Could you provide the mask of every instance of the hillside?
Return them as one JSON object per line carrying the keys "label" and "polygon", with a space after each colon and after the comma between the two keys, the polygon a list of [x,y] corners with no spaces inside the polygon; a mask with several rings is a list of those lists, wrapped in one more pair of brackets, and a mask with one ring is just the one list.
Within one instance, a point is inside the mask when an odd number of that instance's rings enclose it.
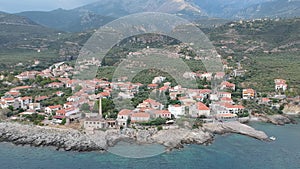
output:
{"label": "hillside", "polygon": [[274,92],[274,79],[279,78],[286,79],[291,90],[287,92],[288,95],[293,96],[300,93],[300,89],[299,85],[300,79],[299,73],[300,69],[299,65],[300,47],[300,18],[295,19],[269,19],[234,22],[229,23],[214,29],[206,30],[208,35],[215,45],[217,50],[231,67],[235,69],[238,67],[238,63],[242,64],[243,69],[247,70],[246,74],[242,77],[235,79],[235,83],[239,85],[240,88],[253,88],[261,92]]}
{"label": "hillside", "polygon": [[59,9],[47,12],[39,11],[28,11],[19,13],[16,15],[27,17],[39,24],[58,30],[69,32],[79,32],[87,30],[96,29],[105,24],[117,18],[121,17],[135,13],[146,12],[163,12],[173,14],[177,14],[188,19],[192,19],[201,18],[207,15],[196,6],[194,6],[183,0],[172,0],[168,1],[154,0],[146,0],[148,1],[140,0],[102,0],[97,2],[90,4],[74,9],[69,10]]}
{"label": "hillside", "polygon": [[78,10],[76,9],[72,10],[68,10],[59,9],[48,12],[32,11],[31,11],[19,13],[16,15],[24,16],[29,18],[42,25],[58,30],[69,32],[78,32],[86,30],[98,28],[103,25],[113,20],[115,18],[110,17],[102,16],[86,10]]}
{"label": "hillside", "polygon": [[174,14],[182,15],[191,18],[198,17],[207,16],[205,12],[204,12],[197,6],[193,5],[188,2],[184,0],[170,0],[166,1],[160,0],[108,0],[102,0],[76,9],[80,10],[86,10],[94,12],[98,14],[103,15],[115,17],[120,17],[135,13],[146,12],[160,12]]}
{"label": "hillside", "polygon": [[203,10],[211,17],[216,17],[221,18],[232,19],[236,13],[252,5],[254,5],[270,1],[271,0],[186,0],[192,4],[196,5]]}
{"label": "hillside", "polygon": [[55,34],[57,33],[53,30],[40,25],[25,17],[9,14],[5,13],[1,12],[3,13],[0,13],[0,48],[14,48],[20,44],[24,44],[29,45],[28,42],[30,42],[35,39],[42,39],[50,36]]}
{"label": "hillside", "polygon": [[[272,79],[277,78],[282,78],[287,79],[294,91],[300,92],[298,81],[300,80],[297,74],[300,70],[299,64],[300,42],[300,18],[294,19],[262,19],[234,22],[227,23],[221,26],[202,29],[213,43],[219,53],[232,67],[236,68],[238,62],[241,62],[245,69],[249,70],[240,87],[253,87],[257,86],[264,91],[268,91],[273,89]],[[93,31],[78,33],[63,33],[59,35],[54,31],[35,24],[28,20],[28,24],[24,26],[15,26],[12,28],[7,28],[12,24],[7,24],[0,28],[5,30],[1,32],[2,38],[5,34],[10,42],[19,42],[9,47],[3,45],[0,51],[1,59],[1,69],[10,70],[25,68],[15,66],[20,62],[25,63],[24,66],[28,66],[32,63],[34,59],[38,59],[46,66],[58,61],[66,61],[75,60],[81,48],[94,32]],[[121,60],[130,53],[148,47],[153,48],[163,48],[194,57],[193,52],[182,46],[176,40],[160,35],[146,34],[148,35],[141,35],[136,38],[132,37],[125,39],[111,50],[104,59],[103,65],[108,67],[102,67],[99,71],[99,75],[106,77],[111,77],[115,68]],[[201,63],[193,60],[184,60],[194,71],[202,70]],[[16,20],[10,23],[26,23],[27,18],[20,18],[24,20]],[[37,53],[36,48],[43,48],[42,53]],[[21,39],[28,34],[29,40]],[[39,29],[41,29],[39,36],[36,35]],[[11,41],[10,37],[16,37]],[[232,57],[231,60],[226,58]],[[16,16],[9,16],[14,18]],[[31,29],[37,27],[38,29]]]}
{"label": "hillside", "polygon": [[264,2],[266,3],[257,4],[250,6],[238,12],[237,13],[234,17],[241,18],[267,18],[265,17],[272,18],[284,18],[299,17],[300,15],[300,1],[298,0],[274,0],[276,1]]}
{"label": "hillside", "polygon": [[300,1],[294,0],[200,0],[170,0],[166,1],[162,0],[102,0],[70,10],[59,9],[47,12],[43,11],[30,11],[18,13],[17,15],[26,17],[41,25],[57,30],[69,32],[78,32],[95,29],[115,19],[132,14],[144,12],[159,12],[173,14],[182,17],[191,21],[217,19],[222,20],[251,19],[264,18],[268,17],[272,18],[279,17],[292,18],[296,16],[300,16]]}
{"label": "hillside", "polygon": [[298,18],[296,19],[263,19],[235,22],[228,23],[224,25],[217,28],[208,30],[207,33],[209,34],[210,38],[216,46],[224,48],[226,45],[226,50],[222,50],[228,53],[236,52],[245,53],[250,53],[263,52],[272,53],[292,51],[299,51],[300,47],[300,19]]}

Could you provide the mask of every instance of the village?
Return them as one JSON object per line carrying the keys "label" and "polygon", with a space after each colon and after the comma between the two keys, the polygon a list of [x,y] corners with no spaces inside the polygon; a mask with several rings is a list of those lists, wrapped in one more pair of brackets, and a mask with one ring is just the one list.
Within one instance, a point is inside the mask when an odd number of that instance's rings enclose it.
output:
{"label": "village", "polygon": [[[7,111],[7,117],[12,121],[31,122],[38,125],[74,127],[90,131],[108,129],[139,128],[156,127],[160,130],[165,128],[178,127],[177,121],[181,119],[193,119],[200,122],[191,126],[196,128],[203,123],[208,123],[232,121],[236,121],[242,118],[248,118],[254,116],[258,116],[262,113],[260,109],[247,106],[253,103],[269,108],[278,112],[282,111],[285,97],[284,93],[288,88],[287,82],[283,79],[274,79],[274,92],[282,94],[274,95],[261,95],[255,89],[249,88],[242,89],[240,95],[233,94],[236,90],[236,84],[230,82],[231,77],[242,76],[245,71],[241,69],[233,70],[231,74],[227,75],[223,72],[206,72],[200,73],[190,72],[186,72],[182,78],[197,78],[208,83],[201,89],[195,89],[185,88],[179,85],[175,85],[170,82],[166,81],[166,77],[159,76],[154,78],[151,84],[145,84],[128,82],[126,77],[119,78],[116,82],[111,82],[106,79],[78,80],[70,78],[74,72],[74,68],[65,62],[57,63],[42,71],[26,71],[14,77],[18,79],[18,84],[24,84],[17,86],[12,85],[11,89],[2,96],[0,102],[0,108]],[[114,91],[119,91],[114,96],[116,100],[127,100],[131,103],[133,99],[139,100],[134,108],[126,108],[118,109],[114,107],[113,96]],[[141,90],[157,94],[165,97],[165,99],[147,98],[138,98]],[[214,79],[222,80],[217,91],[211,89],[209,82]],[[99,67],[99,63],[92,60],[90,61],[84,61],[87,66],[96,63]]]}

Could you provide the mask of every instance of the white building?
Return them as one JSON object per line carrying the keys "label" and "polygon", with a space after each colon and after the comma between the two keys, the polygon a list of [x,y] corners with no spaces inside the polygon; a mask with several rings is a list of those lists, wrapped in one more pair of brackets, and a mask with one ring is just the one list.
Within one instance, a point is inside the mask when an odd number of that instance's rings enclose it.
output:
{"label": "white building", "polygon": [[217,114],[227,114],[231,113],[232,114],[236,114],[243,113],[243,112],[245,108],[241,105],[233,105],[229,103],[213,103],[215,104],[211,104],[211,107],[214,113]]}
{"label": "white building", "polygon": [[275,84],[275,90],[281,90],[286,91],[288,86],[287,85],[285,80],[281,79],[276,79],[274,80]]}
{"label": "white building", "polygon": [[125,128],[128,124],[127,123],[130,118],[130,117],[133,112],[132,110],[124,109],[122,110],[118,113],[117,122],[117,124],[120,126],[124,126]]}
{"label": "white building", "polygon": [[62,106],[60,105],[56,105],[54,106],[50,106],[45,108],[45,113],[50,114],[52,114],[52,112],[59,110],[63,109],[62,108]]}
{"label": "white building", "polygon": [[40,103],[30,103],[29,105],[29,109],[32,110],[40,110],[41,108],[41,107]]}
{"label": "white building", "polygon": [[150,114],[142,112],[137,112],[139,113],[135,113],[131,115],[131,121],[132,123],[143,122],[148,122],[150,119]]}
{"label": "white building", "polygon": [[20,104],[20,108],[25,109],[25,111],[28,107],[31,102],[32,104],[32,97],[19,97],[18,100]]}
{"label": "white building", "polygon": [[90,129],[94,130],[95,129],[102,129],[107,128],[107,123],[104,119],[100,118],[93,118],[91,119],[86,119],[84,122],[84,128],[86,129]]}
{"label": "white building", "polygon": [[245,100],[250,99],[254,99],[255,97],[255,90],[251,89],[243,89],[243,93],[241,94],[243,94],[242,98]]}
{"label": "white building", "polygon": [[152,84],[159,84],[163,82],[166,78],[167,77],[157,76],[159,77],[156,77],[152,80]]}
{"label": "white building", "polygon": [[185,115],[185,106],[179,105],[169,105],[168,109],[170,113],[171,112],[174,116],[175,118],[179,118],[177,117],[181,116]]}
{"label": "white building", "polygon": [[206,105],[201,102],[197,102],[197,103],[191,106],[190,106],[189,110],[189,114],[193,117],[199,117],[203,115],[206,116],[210,116],[210,108],[206,106]]}

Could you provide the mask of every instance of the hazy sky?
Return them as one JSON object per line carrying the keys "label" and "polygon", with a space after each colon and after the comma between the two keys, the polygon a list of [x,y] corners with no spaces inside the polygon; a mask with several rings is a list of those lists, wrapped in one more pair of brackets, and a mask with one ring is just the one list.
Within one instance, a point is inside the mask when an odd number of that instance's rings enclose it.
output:
{"label": "hazy sky", "polygon": [[3,11],[12,13],[24,11],[37,10],[47,11],[59,8],[70,9],[77,7],[94,2],[100,0],[0,0],[0,11]]}

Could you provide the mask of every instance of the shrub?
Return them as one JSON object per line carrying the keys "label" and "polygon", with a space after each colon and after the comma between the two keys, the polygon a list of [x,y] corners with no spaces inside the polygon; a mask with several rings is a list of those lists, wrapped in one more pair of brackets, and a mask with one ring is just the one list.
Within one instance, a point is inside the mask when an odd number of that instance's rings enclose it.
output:
{"label": "shrub", "polygon": [[162,126],[157,126],[157,130],[159,131],[164,129],[163,128]]}

